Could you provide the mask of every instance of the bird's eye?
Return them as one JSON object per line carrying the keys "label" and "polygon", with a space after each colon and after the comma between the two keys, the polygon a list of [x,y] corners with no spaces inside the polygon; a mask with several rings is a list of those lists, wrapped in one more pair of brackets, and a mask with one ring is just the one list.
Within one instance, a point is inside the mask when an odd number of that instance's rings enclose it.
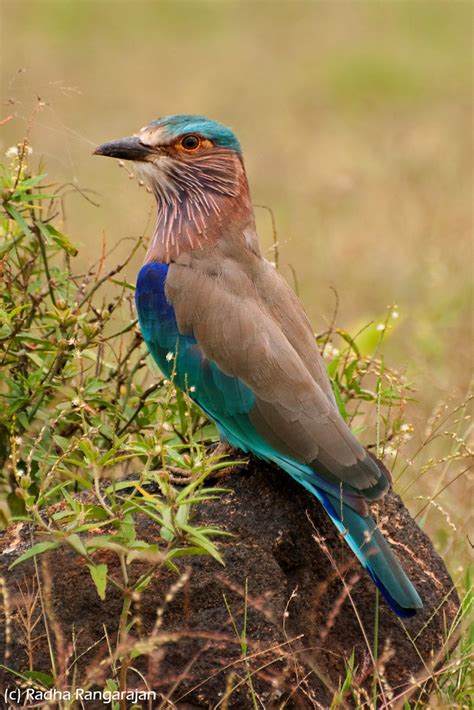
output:
{"label": "bird's eye", "polygon": [[193,134],[189,134],[184,137],[181,141],[181,145],[184,149],[188,151],[192,151],[196,150],[199,146],[201,142],[199,137]]}

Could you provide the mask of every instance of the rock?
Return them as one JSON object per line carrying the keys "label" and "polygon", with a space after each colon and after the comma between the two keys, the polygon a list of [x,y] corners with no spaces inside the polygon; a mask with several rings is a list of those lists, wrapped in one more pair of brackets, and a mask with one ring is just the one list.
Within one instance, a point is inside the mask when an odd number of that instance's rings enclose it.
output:
{"label": "rock", "polygon": [[[353,653],[353,677],[351,685],[363,703],[374,687],[375,588],[313,497],[280,470],[251,461],[250,465],[227,476],[223,482],[229,492],[200,506],[194,522],[211,524],[232,533],[218,544],[226,563],[224,568],[210,557],[185,557],[180,560],[182,578],[167,570],[158,572],[132,608],[137,622],[131,634],[149,636],[159,616],[154,650],[132,661],[158,695],[152,707],[203,708],[253,708],[252,693],[260,699],[260,706],[294,708],[329,707],[335,692],[342,684]],[[420,530],[397,495],[391,492],[378,508],[382,527],[423,599],[425,608],[414,618],[401,622],[380,598],[378,617],[377,673],[382,679],[376,686],[382,703],[401,695],[414,678],[441,661],[446,651],[446,635],[459,607],[458,596],[444,564],[426,535]],[[63,670],[64,687],[71,683],[72,672],[64,669],[76,658],[77,685],[103,687],[105,679],[112,676],[104,628],[113,647],[122,603],[120,593],[109,585],[105,602],[100,601],[84,561],[65,546],[37,558],[50,634]],[[0,572],[9,591],[9,639],[5,665],[18,671],[28,670],[28,647],[21,617],[38,587],[31,559],[9,571],[8,567],[29,543],[30,530],[15,526],[0,536]],[[33,669],[50,673],[48,646],[43,636],[29,649]],[[137,534],[150,542],[156,537],[156,526],[148,517],[137,522]],[[5,623],[0,624],[0,663],[6,653]],[[32,618],[42,617],[33,635],[45,633],[39,600]],[[128,687],[144,687],[138,675],[130,669]],[[105,556],[110,570],[119,572],[116,557],[109,552]],[[333,562],[343,571],[351,592],[348,597]],[[247,657],[242,654],[244,615],[246,606]],[[4,671],[2,685],[14,686],[14,676]],[[87,708],[104,707],[91,701]],[[352,707],[349,694],[346,707]]]}

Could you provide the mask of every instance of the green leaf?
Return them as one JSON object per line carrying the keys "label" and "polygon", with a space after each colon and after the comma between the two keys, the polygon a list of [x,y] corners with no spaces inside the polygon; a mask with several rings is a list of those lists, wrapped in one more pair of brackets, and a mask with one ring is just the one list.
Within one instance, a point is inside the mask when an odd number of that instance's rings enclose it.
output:
{"label": "green leaf", "polygon": [[78,443],[78,447],[82,450],[89,464],[94,464],[97,459],[97,454],[91,442],[86,440],[83,440]]}
{"label": "green leaf", "polygon": [[40,174],[21,181],[18,185],[15,192],[12,196],[13,198],[22,196],[20,194],[24,192],[28,189],[37,185],[45,178],[47,174]]}
{"label": "green leaf", "polygon": [[[132,480],[115,482],[111,485],[110,485],[105,488],[105,493],[110,496],[112,493],[127,489],[128,488],[135,488],[140,481],[136,479]],[[103,463],[103,459],[101,459],[101,463]]]}
{"label": "green leaf", "polygon": [[[341,329],[337,329],[337,333],[348,343],[356,355],[359,357],[361,356],[361,353],[359,348],[354,339],[345,331]],[[356,337],[359,338],[359,336]]]}
{"label": "green leaf", "polygon": [[14,238],[10,238],[6,239],[4,243],[0,245],[0,257],[12,250],[17,244],[23,240],[25,236],[24,234],[20,234],[20,235]]}
{"label": "green leaf", "polygon": [[341,357],[337,356],[327,365],[326,369],[329,377],[332,379],[335,377],[339,366]]}
{"label": "green leaf", "polygon": [[166,561],[171,560],[178,557],[189,556],[194,556],[202,554],[202,547],[187,547],[185,548],[175,548],[169,551],[166,557]]}
{"label": "green leaf", "polygon": [[87,550],[91,550],[100,549],[100,548],[122,550],[122,547],[114,541],[114,536],[106,534],[107,535],[97,535],[85,541],[85,545]]}
{"label": "green leaf", "polygon": [[19,564],[24,561],[32,557],[36,556],[45,552],[59,547],[60,543],[57,541],[44,541],[34,545],[13,562],[8,569],[11,569]]}
{"label": "green leaf", "polygon": [[354,360],[346,367],[344,371],[344,375],[346,379],[346,382],[350,385],[353,378],[354,378],[356,367],[357,369],[358,364],[358,360]]}
{"label": "green leaf", "polygon": [[53,687],[54,683],[53,677],[48,674],[38,671],[25,671],[24,676],[40,683],[44,686],[48,688]]}
{"label": "green leaf", "polygon": [[68,237],[59,231],[51,224],[46,224],[48,225],[44,225],[47,231],[51,236],[54,242],[62,249],[72,256],[76,256],[79,250],[69,241]]}
{"label": "green leaf", "polygon": [[197,529],[184,524],[183,529],[187,532],[187,537],[193,546],[202,548],[203,552],[211,556],[224,566],[224,562],[214,543]]}
{"label": "green leaf", "polygon": [[165,563],[168,568],[173,572],[176,574],[179,574],[180,572],[179,568],[172,562],[170,560],[166,560]]}
{"label": "green leaf", "polygon": [[187,428],[186,415],[187,408],[185,399],[183,393],[178,388],[176,391],[176,398],[178,411],[180,422],[181,433],[184,434]]}
{"label": "green leaf", "polygon": [[135,541],[136,537],[135,525],[134,523],[133,516],[128,512],[124,517],[121,523],[120,528],[120,538],[130,545]]}
{"label": "green leaf", "polygon": [[172,542],[176,536],[173,530],[168,528],[164,526],[163,525],[160,529],[160,535],[164,540],[168,542]]}
{"label": "green leaf", "polygon": [[87,550],[81,538],[76,534],[74,533],[67,536],[66,540],[77,553],[83,557],[87,557]]}
{"label": "green leaf", "polygon": [[336,380],[332,381],[332,385],[337,405],[340,413],[344,420],[346,421],[349,419],[349,415],[346,409],[345,404],[340,391],[338,384]]}
{"label": "green leaf", "polygon": [[33,235],[25,220],[18,210],[9,203],[6,205],[6,209],[9,214],[16,222],[21,228],[24,234],[29,237],[32,237]]}
{"label": "green leaf", "polygon": [[121,286],[130,290],[134,291],[136,287],[134,286],[136,285],[125,280],[119,280],[111,278],[110,282],[115,284],[116,285]]}
{"label": "green leaf", "polygon": [[163,561],[163,556],[157,544],[148,544],[142,541],[141,544],[135,544],[133,548],[128,552],[126,560],[128,565],[129,564],[136,560],[143,560],[154,563]]}
{"label": "green leaf", "polygon": [[181,527],[187,524],[189,519],[189,505],[182,503],[179,507],[175,517],[175,520],[178,526]]}
{"label": "green leaf", "polygon": [[102,601],[105,600],[106,593],[107,579],[108,568],[107,564],[104,563],[96,565],[87,564],[91,577],[96,587],[99,596]]}
{"label": "green leaf", "polygon": [[153,574],[151,573],[147,575],[134,587],[135,591],[140,592],[141,592],[149,585],[153,578]]}

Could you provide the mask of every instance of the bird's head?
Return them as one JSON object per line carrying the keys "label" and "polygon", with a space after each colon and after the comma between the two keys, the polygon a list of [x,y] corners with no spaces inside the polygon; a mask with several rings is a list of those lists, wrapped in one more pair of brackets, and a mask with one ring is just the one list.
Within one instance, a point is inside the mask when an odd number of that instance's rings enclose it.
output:
{"label": "bird's head", "polygon": [[229,223],[239,216],[245,220],[245,213],[251,213],[249,221],[253,221],[247,184],[239,141],[232,130],[215,121],[202,116],[188,115],[174,115],[155,120],[132,136],[105,143],[95,150],[95,154],[132,161],[155,195],[158,206],[158,221],[153,240],[156,246],[161,241],[161,252],[165,251],[167,260],[176,256],[176,244],[181,252],[188,243],[188,248],[201,248],[218,239],[218,230],[228,219]]}

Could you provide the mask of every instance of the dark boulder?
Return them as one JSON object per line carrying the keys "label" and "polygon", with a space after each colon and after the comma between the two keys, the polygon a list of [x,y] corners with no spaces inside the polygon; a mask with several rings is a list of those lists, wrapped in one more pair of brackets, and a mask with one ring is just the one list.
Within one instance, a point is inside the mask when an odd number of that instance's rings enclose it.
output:
{"label": "dark boulder", "polygon": [[[226,563],[223,568],[210,557],[185,557],[179,564],[185,575],[179,579],[172,572],[160,570],[132,608],[137,621],[130,634],[148,636],[162,613],[162,620],[156,627],[154,650],[135,659],[133,664],[144,674],[150,687],[159,694],[151,707],[206,708],[252,708],[254,693],[258,707],[274,708],[286,700],[285,708],[328,707],[352,665],[351,687],[362,703],[377,692],[382,705],[397,698],[419,678],[424,678],[446,653],[446,635],[460,604],[446,568],[427,536],[420,530],[397,495],[390,493],[379,507],[379,522],[424,601],[424,609],[412,619],[400,621],[381,598],[376,619],[375,587],[340,538],[319,504],[301,487],[279,470],[253,462],[246,468],[231,473],[223,482],[229,492],[200,506],[195,522],[207,523],[233,533],[218,544]],[[37,558],[53,645],[66,666],[83,653],[76,664],[79,684],[87,678],[99,688],[111,674],[104,628],[113,644],[122,602],[119,592],[109,586],[105,602],[100,602],[85,563],[68,548],[61,548]],[[29,650],[19,613],[36,588],[34,567],[30,560],[9,571],[8,567],[30,542],[30,528],[16,525],[0,536],[0,572],[9,591],[9,643],[5,662],[6,627],[0,619],[0,663],[20,671],[28,668],[28,652],[32,653],[34,669],[49,672],[50,664],[46,638],[40,638]],[[137,521],[138,535],[152,542],[157,530],[149,518]],[[129,670],[129,687],[141,687],[139,675]],[[14,677],[3,670],[2,686],[14,685]],[[108,568],[113,570],[117,558],[107,552]],[[350,694],[337,707],[352,706]],[[43,633],[41,620],[33,635]],[[72,681],[70,671],[63,685]],[[246,634],[243,638],[244,615],[246,619]]]}

